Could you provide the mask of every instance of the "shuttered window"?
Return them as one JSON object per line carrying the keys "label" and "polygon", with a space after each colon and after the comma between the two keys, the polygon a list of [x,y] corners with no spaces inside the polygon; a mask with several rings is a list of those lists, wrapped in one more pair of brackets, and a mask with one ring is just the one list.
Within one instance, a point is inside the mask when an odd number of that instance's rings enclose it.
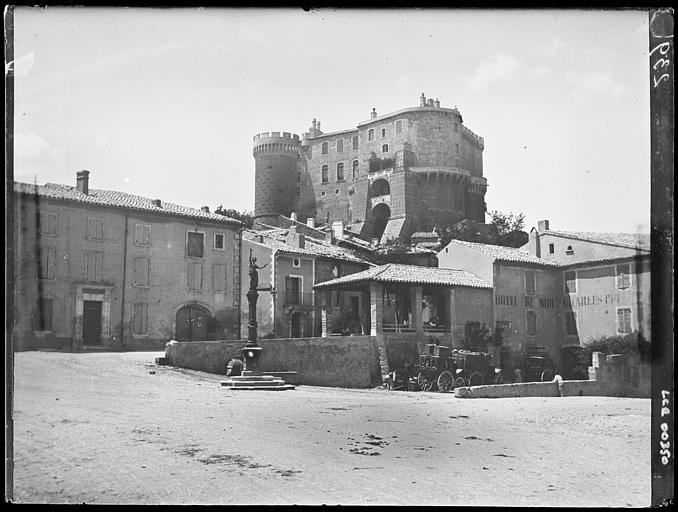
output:
{"label": "shuttered window", "polygon": [[146,246],[150,245],[150,225],[140,224],[135,224],[135,245]]}
{"label": "shuttered window", "polygon": [[148,303],[144,302],[134,302],[133,325],[133,332],[136,334],[144,334],[148,333]]}
{"label": "shuttered window", "polygon": [[617,308],[617,323],[618,333],[630,333],[632,329],[631,322],[631,308]]}
{"label": "shuttered window", "polygon": [[150,262],[149,258],[145,257],[135,257],[134,260],[134,279],[133,286],[149,286],[150,282],[149,273],[150,275]]}
{"label": "shuttered window", "polygon": [[213,290],[218,292],[222,292],[226,290],[226,265],[220,264],[214,264],[212,273],[213,279]]}
{"label": "shuttered window", "polygon": [[41,235],[48,235],[53,236],[57,234],[57,213],[41,212],[39,218],[39,231]]}
{"label": "shuttered window", "polygon": [[103,240],[103,219],[93,218],[88,218],[88,225],[87,238],[91,240]]}
{"label": "shuttered window", "polygon": [[37,305],[38,310],[37,313],[37,330],[42,331],[51,331],[53,328],[53,298],[39,298]]}
{"label": "shuttered window", "polygon": [[525,271],[525,295],[536,295],[536,279],[534,271]]}
{"label": "shuttered window", "polygon": [[537,335],[537,323],[536,312],[532,310],[526,311],[527,336],[533,336]]}
{"label": "shuttered window", "polygon": [[187,255],[190,257],[197,257],[202,258],[204,255],[204,234],[199,232],[187,232]]}
{"label": "shuttered window", "polygon": [[342,153],[343,151],[343,139],[340,139],[336,141],[336,149],[337,153]]}
{"label": "shuttered window", "polygon": [[202,264],[197,262],[190,262],[188,265],[187,279],[188,285],[189,290],[202,290]]}
{"label": "shuttered window", "polygon": [[630,288],[630,264],[624,264],[622,265],[616,265],[616,288],[620,289]]}
{"label": "shuttered window", "polygon": [[86,251],[85,266],[85,276],[87,281],[100,282],[103,277],[103,252],[97,251]]}
{"label": "shuttered window", "polygon": [[56,273],[56,248],[50,247],[44,247],[40,249],[40,256],[39,279],[55,279]]}

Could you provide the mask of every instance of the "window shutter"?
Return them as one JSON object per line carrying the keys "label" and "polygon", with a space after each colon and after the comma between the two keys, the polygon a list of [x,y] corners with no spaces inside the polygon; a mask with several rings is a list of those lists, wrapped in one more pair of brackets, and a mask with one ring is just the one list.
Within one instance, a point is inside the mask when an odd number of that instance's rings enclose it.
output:
{"label": "window shutter", "polygon": [[190,290],[198,290],[202,289],[202,264],[197,262],[190,262],[188,268],[188,284]]}
{"label": "window shutter", "polygon": [[226,266],[222,264],[214,264],[213,267],[213,287],[214,291],[225,291],[226,287]]}
{"label": "window shutter", "polygon": [[139,334],[146,334],[148,331],[148,303],[143,302],[139,302],[134,304],[134,316],[133,320],[134,328],[134,333]]}
{"label": "window shutter", "polygon": [[139,286],[149,286],[149,259],[145,257],[136,257],[134,261],[134,285]]}

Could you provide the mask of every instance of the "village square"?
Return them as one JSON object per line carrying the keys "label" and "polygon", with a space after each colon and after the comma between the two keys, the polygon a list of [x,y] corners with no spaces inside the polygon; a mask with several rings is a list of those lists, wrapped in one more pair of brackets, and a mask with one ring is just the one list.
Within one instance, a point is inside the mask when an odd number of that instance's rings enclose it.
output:
{"label": "village square", "polygon": [[[69,182],[14,180],[10,206],[13,220],[12,344],[13,348],[11,499],[18,503],[153,504],[276,504],[536,506],[649,506],[651,499],[651,257],[649,232],[560,228],[566,218],[539,212],[527,226],[519,196],[510,212],[492,207],[489,191],[498,170],[484,163],[484,153],[494,142],[475,132],[473,117],[439,91],[432,97],[419,91],[406,102],[355,113],[347,126],[314,117],[317,106],[300,104],[311,123],[297,134],[287,125],[248,134],[252,147],[230,147],[231,153],[247,153],[253,189],[241,189],[255,208],[242,209],[226,201],[197,207],[136,190],[133,183],[116,189],[99,187],[104,175],[94,167],[69,169]],[[170,172],[159,179],[180,184],[187,193],[206,184]],[[239,183],[216,175],[210,187],[237,188]]]}

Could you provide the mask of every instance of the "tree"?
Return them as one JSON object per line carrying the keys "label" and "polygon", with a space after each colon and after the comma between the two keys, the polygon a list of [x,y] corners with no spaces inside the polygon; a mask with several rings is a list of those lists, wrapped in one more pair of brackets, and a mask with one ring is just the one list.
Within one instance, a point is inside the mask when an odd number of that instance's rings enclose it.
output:
{"label": "tree", "polygon": [[240,212],[234,209],[224,209],[220,204],[214,213],[232,218],[238,220],[242,221],[246,228],[251,228],[253,224],[254,220],[254,213],[250,211],[246,211]]}
{"label": "tree", "polygon": [[492,222],[496,227],[500,237],[508,234],[514,231],[520,231],[524,228],[525,222],[524,214],[522,213],[516,215],[512,212],[504,213],[495,210],[488,213],[492,217]]}

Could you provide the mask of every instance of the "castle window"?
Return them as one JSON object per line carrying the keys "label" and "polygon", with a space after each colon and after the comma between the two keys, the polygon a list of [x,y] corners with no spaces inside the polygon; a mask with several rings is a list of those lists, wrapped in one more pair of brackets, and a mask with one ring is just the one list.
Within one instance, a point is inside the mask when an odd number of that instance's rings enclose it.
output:
{"label": "castle window", "polygon": [[323,165],[322,167],[321,176],[322,183],[328,183],[329,179],[328,174],[328,167],[327,165]]}
{"label": "castle window", "polygon": [[355,150],[357,150],[359,146],[358,147],[359,141],[358,143],[359,139],[358,136],[354,136],[352,139],[352,148]]}
{"label": "castle window", "polygon": [[352,167],[352,175],[353,179],[356,179],[359,173],[359,164],[358,160],[353,160]]}
{"label": "castle window", "polygon": [[340,139],[336,141],[336,147],[337,153],[342,153],[343,151],[343,139]]}
{"label": "castle window", "polygon": [[373,141],[374,139],[374,129],[370,129],[368,132],[368,139],[369,141]]}
{"label": "castle window", "polygon": [[403,125],[402,120],[398,120],[395,124],[395,128],[396,134],[398,134],[402,133],[403,129]]}
{"label": "castle window", "polygon": [[323,142],[321,146],[321,154],[324,155],[328,154],[328,142]]}
{"label": "castle window", "polygon": [[384,128],[381,129],[381,134],[382,138],[386,137],[386,129]]}
{"label": "castle window", "polygon": [[337,181],[343,181],[344,179],[344,165],[343,163],[339,163],[337,164],[336,173],[336,177]]}
{"label": "castle window", "polygon": [[387,153],[389,151],[389,147],[388,144],[384,144],[383,146],[382,144],[382,151],[383,153]]}

